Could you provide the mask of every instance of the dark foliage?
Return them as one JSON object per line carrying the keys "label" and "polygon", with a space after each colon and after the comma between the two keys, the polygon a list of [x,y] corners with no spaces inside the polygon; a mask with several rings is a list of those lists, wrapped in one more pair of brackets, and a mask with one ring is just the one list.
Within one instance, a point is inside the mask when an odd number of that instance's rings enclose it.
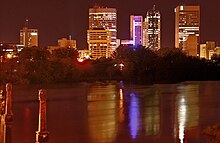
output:
{"label": "dark foliage", "polygon": [[87,60],[81,63],[77,62],[78,54],[76,50],[68,48],[59,49],[55,50],[50,54],[47,49],[38,47],[26,48],[21,52],[19,53],[18,58],[4,60],[4,62],[0,63],[0,82],[4,83],[7,82],[11,82],[21,84],[30,84],[52,83],[69,82],[89,81],[122,80],[131,83],[145,84],[158,83],[167,83],[178,82],[188,80],[220,80],[220,60],[219,56],[215,55],[212,60],[208,61],[207,60],[194,57],[187,56],[178,49],[161,49],[158,51],[153,51],[142,46],[137,47],[123,46],[119,46],[113,54],[112,59],[101,58],[96,60]]}

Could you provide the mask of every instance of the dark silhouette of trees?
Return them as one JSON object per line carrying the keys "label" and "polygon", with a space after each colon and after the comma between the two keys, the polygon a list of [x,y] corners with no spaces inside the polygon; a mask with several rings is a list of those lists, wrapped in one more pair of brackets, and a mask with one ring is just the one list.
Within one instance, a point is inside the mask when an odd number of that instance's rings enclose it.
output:
{"label": "dark silhouette of trees", "polygon": [[0,82],[7,82],[9,81],[14,83],[27,84],[51,83],[70,82],[91,81],[122,80],[131,83],[145,84],[160,83],[170,83],[179,82],[187,80],[220,80],[220,59],[218,55],[213,56],[212,60],[198,59],[200,58],[187,56],[180,50],[175,48],[165,48],[157,51],[153,51],[148,48],[141,46],[136,47],[130,46],[119,46],[113,54],[111,58],[108,59],[102,58],[95,60],[86,60],[82,62],[77,62],[78,53],[76,50],[68,48],[63,48],[55,50],[51,53],[45,48],[34,47],[28,48],[24,48],[19,54],[17,58],[7,59],[0,63]]}

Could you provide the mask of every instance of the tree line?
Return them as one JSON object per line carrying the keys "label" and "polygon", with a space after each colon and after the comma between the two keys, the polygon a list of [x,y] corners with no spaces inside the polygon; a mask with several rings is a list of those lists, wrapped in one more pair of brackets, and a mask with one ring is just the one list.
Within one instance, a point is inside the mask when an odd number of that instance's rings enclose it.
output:
{"label": "tree line", "polygon": [[79,82],[84,81],[88,82],[112,80],[122,80],[125,82],[139,84],[168,83],[179,82],[189,80],[220,80],[220,57],[216,56],[211,60],[200,59],[195,57],[186,56],[181,50],[174,48],[162,48],[156,52],[142,46],[135,47],[131,46],[119,46],[110,59],[102,58],[95,60],[90,60],[88,59],[82,62],[77,62],[78,54],[76,50],[68,48],[62,48],[54,50],[51,53],[45,48],[34,47],[30,48],[25,48],[19,53],[17,58],[7,59],[3,62],[0,63],[0,82],[2,83],[11,82],[17,84],[33,84],[56,83]]}

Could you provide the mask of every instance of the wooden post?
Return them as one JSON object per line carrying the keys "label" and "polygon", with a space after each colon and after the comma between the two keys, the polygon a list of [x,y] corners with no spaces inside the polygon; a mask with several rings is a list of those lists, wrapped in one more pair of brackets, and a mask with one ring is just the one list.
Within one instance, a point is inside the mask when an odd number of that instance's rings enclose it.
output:
{"label": "wooden post", "polygon": [[11,98],[12,94],[12,85],[11,83],[7,83],[6,86],[6,99],[5,114],[5,119],[4,119],[6,124],[11,124],[13,121],[12,105],[12,96]]}
{"label": "wooden post", "polygon": [[47,130],[46,115],[46,105],[47,95],[47,91],[43,89],[42,89],[40,90],[39,91],[39,102],[40,100],[39,109],[39,116],[38,127],[38,131],[36,131],[36,143],[47,143],[49,140],[49,132]]}

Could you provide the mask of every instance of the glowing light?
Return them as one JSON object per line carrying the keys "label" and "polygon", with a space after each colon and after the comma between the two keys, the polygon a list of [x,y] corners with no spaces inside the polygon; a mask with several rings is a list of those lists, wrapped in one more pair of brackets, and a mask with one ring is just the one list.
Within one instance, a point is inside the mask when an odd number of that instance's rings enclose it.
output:
{"label": "glowing light", "polygon": [[183,11],[184,10],[184,6],[180,6],[180,10]]}
{"label": "glowing light", "polygon": [[84,60],[85,59],[79,58],[77,58],[78,62],[83,62]]}
{"label": "glowing light", "polygon": [[14,55],[9,53],[6,55],[8,59],[11,59],[13,56]]}
{"label": "glowing light", "polygon": [[37,36],[39,34],[36,32],[31,32],[31,34],[30,32],[31,36]]}
{"label": "glowing light", "polygon": [[120,100],[123,100],[123,92],[121,88],[119,91],[120,96]]}

